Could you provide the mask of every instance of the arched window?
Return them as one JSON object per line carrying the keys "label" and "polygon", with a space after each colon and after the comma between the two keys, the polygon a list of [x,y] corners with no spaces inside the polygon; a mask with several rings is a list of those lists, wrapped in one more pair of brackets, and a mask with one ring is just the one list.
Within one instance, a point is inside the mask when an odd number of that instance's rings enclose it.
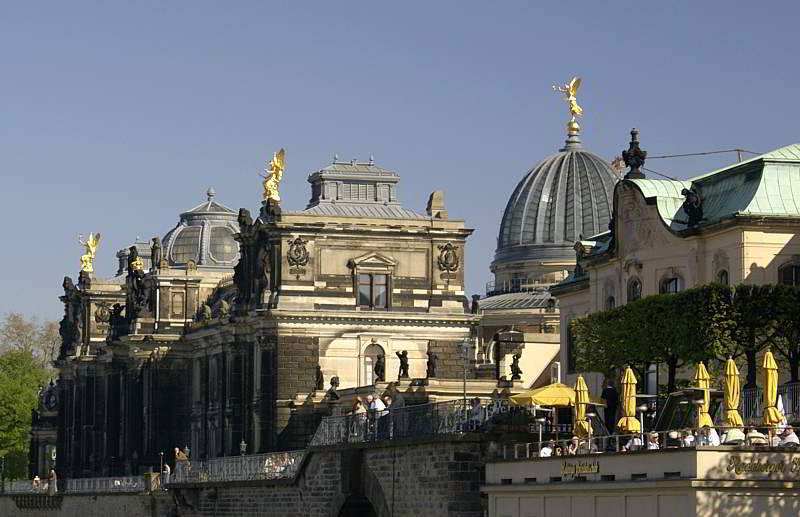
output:
{"label": "arched window", "polygon": [[641,299],[642,293],[642,285],[641,280],[636,277],[632,277],[628,282],[627,291],[627,301],[632,302]]}
{"label": "arched window", "polygon": [[791,262],[781,266],[778,271],[778,283],[787,285],[800,286],[800,259],[796,259]]}
{"label": "arched window", "polygon": [[365,348],[363,355],[362,368],[362,385],[369,385],[374,384],[376,378],[374,370],[378,356],[385,356],[384,349],[378,344],[373,342]]}
{"label": "arched window", "polygon": [[723,285],[729,285],[729,275],[727,271],[728,270],[722,269],[717,273],[716,278],[716,282]]}
{"label": "arched window", "polygon": [[609,296],[606,298],[605,305],[605,310],[609,310],[615,308],[615,300],[614,296]]}

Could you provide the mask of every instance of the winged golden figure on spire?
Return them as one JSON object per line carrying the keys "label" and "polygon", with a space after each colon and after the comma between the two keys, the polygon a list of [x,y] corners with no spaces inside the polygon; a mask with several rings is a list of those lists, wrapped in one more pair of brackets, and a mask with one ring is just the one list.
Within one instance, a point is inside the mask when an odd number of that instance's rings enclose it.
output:
{"label": "winged golden figure on spire", "polygon": [[273,157],[269,163],[266,171],[269,176],[262,176],[265,178],[263,184],[264,189],[263,198],[265,200],[271,199],[279,203],[280,199],[278,188],[285,168],[285,151],[282,147],[278,152],[273,154]]}
{"label": "winged golden figure on spire", "polygon": [[576,97],[577,92],[581,84],[581,77],[573,77],[570,82],[562,86],[554,85],[552,86],[554,90],[564,94],[565,101],[568,103],[571,119],[568,125],[569,129],[579,130],[579,126],[575,118],[582,115],[583,111],[582,108],[578,105]]}
{"label": "winged golden figure on spire", "polygon": [[82,235],[79,235],[79,243],[85,247],[85,253],[80,257],[81,271],[88,272],[93,272],[93,260],[95,257],[97,247],[101,236],[99,232],[95,234],[90,232],[87,241],[83,242]]}

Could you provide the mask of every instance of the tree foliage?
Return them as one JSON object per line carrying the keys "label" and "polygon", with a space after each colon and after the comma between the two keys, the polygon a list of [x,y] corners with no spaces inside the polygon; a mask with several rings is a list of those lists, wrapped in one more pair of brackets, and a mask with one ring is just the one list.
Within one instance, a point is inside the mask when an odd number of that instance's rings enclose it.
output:
{"label": "tree foliage", "polygon": [[[21,350],[11,350],[0,355],[0,412],[0,455],[10,459],[27,458],[29,445],[32,410],[36,407],[38,388],[47,381],[47,373],[40,361],[29,352]],[[26,473],[27,461],[19,465],[19,461],[8,461],[6,472],[6,477],[24,477]]]}
{"label": "tree foliage", "polygon": [[782,285],[768,285],[760,286],[742,285],[735,288],[713,284],[690,289],[679,293],[655,295],[607,311],[591,314],[573,321],[576,363],[580,370],[607,372],[630,365],[641,377],[649,364],[662,363],[668,366],[668,390],[675,390],[677,369],[697,362],[730,357],[745,356],[747,363],[747,386],[755,386],[757,369],[756,354],[766,346],[771,346],[789,361],[793,381],[797,381],[800,368],[800,288]]}
{"label": "tree foliage", "polygon": [[36,408],[38,388],[44,385],[52,372],[50,368],[59,337],[57,324],[50,322],[39,323],[36,319],[28,319],[21,315],[12,313],[6,316],[0,324],[0,454],[5,460],[5,477],[20,478],[27,476],[27,470],[32,410]]}

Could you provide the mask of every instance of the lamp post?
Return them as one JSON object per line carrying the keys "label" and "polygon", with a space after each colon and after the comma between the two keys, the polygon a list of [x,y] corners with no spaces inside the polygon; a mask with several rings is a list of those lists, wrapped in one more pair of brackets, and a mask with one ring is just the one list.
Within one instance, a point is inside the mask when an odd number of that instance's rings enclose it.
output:
{"label": "lamp post", "polygon": [[164,461],[163,459],[164,453],[162,450],[160,453],[159,451],[160,459],[160,463],[159,480],[159,484],[163,489],[164,487],[164,483],[162,483],[162,477],[164,474]]}
{"label": "lamp post", "polygon": [[645,402],[637,407],[640,415],[640,433],[643,446],[644,444],[644,426],[645,428],[644,413],[648,410],[648,406]]}
{"label": "lamp post", "polygon": [[541,416],[534,419],[538,424],[538,445],[539,455],[541,455],[542,443],[542,436],[543,426],[546,421],[546,417]]}

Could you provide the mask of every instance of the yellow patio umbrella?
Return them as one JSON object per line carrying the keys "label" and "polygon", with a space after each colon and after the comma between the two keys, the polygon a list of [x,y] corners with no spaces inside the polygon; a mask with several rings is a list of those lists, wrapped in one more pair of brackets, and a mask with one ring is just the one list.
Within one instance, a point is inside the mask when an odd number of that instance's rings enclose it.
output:
{"label": "yellow patio umbrella", "polygon": [[768,350],[764,357],[762,367],[764,371],[764,398],[763,402],[764,406],[764,425],[771,427],[775,427],[782,422],[782,416],[776,406],[777,402],[777,394],[778,378],[777,365],[770,350]]}
{"label": "yellow patio umbrella", "polygon": [[629,367],[626,369],[621,382],[622,386],[622,405],[621,407],[622,417],[617,424],[617,428],[622,431],[633,433],[640,432],[640,422],[635,418],[636,406],[636,386],[637,382],[633,370]]}
{"label": "yellow patio umbrella", "polygon": [[[575,405],[576,393],[572,387],[559,383],[554,383],[549,385],[517,394],[509,397],[512,405],[522,406],[533,405],[559,407],[571,407]],[[594,397],[589,396],[587,403],[598,405],[605,405],[603,401]]]}
{"label": "yellow patio umbrella", "polygon": [[591,433],[591,428],[586,416],[586,407],[589,402],[589,395],[588,388],[581,374],[579,374],[576,380],[575,391],[574,422],[573,430],[575,435],[581,437],[588,437]]}
{"label": "yellow patio umbrella", "polygon": [[703,389],[703,404],[698,407],[697,412],[697,427],[702,427],[706,426],[713,427],[713,422],[709,414],[710,400],[709,387],[710,389],[710,377],[703,362],[700,362],[697,367],[694,379],[695,385],[698,388]]}
{"label": "yellow patio umbrella", "polygon": [[740,373],[733,359],[729,358],[726,363],[725,372],[724,393],[725,425],[729,427],[739,427],[743,426],[743,421],[738,411],[740,395]]}

